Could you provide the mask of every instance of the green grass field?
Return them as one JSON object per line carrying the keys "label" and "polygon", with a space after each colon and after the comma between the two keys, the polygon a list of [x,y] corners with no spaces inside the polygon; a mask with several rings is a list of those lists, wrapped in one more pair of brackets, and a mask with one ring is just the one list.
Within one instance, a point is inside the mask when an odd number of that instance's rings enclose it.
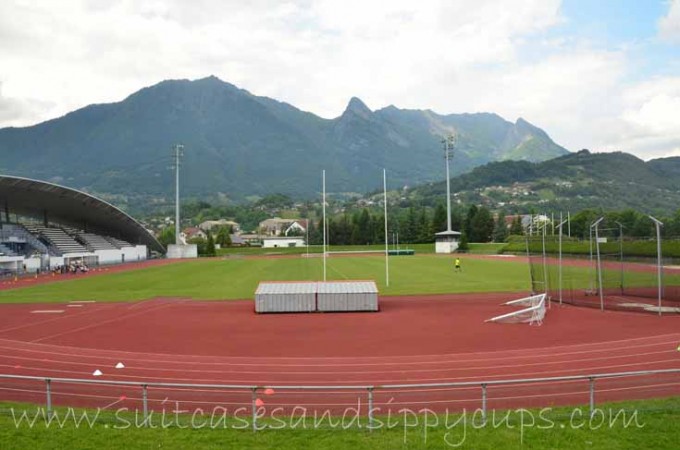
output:
{"label": "green grass field", "polygon": [[[135,423],[132,413],[118,415],[105,411],[95,420],[93,410],[88,411],[92,426],[83,420],[77,427],[72,419],[60,426],[53,422],[49,426],[40,418],[30,427],[26,421],[17,427],[15,419],[24,409],[34,418],[37,406],[22,404],[0,403],[0,449],[50,448],[168,448],[263,449],[274,448],[282,450],[306,448],[341,449],[434,449],[453,448],[498,449],[514,448],[531,449],[566,449],[579,448],[612,450],[621,449],[677,449],[677,424],[680,419],[680,398],[676,398],[598,405],[600,411],[591,422],[586,408],[553,408],[549,410],[497,411],[495,420],[491,418],[486,426],[481,426],[478,417],[474,423],[471,410],[463,421],[463,415],[430,416],[427,423],[438,426],[424,427],[425,417],[396,416],[391,418],[392,428],[383,427],[372,432],[354,427],[329,427],[327,419],[321,428],[315,430],[310,419],[304,426],[254,432],[249,429],[234,429],[240,422],[227,422],[226,426],[195,428],[190,427],[190,415],[176,419],[174,415],[168,415],[165,429],[158,423],[156,428],[125,427],[123,420]],[[58,414],[62,420],[67,411],[60,407]],[[82,417],[83,410],[77,410],[76,417]],[[387,417],[380,420],[386,425]],[[507,423],[500,420],[507,416]]]}
{"label": "green grass field", "polygon": [[[208,258],[117,273],[78,278],[67,276],[62,281],[22,288],[0,291],[0,303],[27,303],[60,302],[72,300],[124,301],[141,300],[158,297],[177,297],[207,300],[252,299],[259,281],[287,281],[302,280],[311,281],[323,279],[323,259],[319,256],[306,257],[292,255],[288,258],[245,258],[236,256],[220,258]],[[462,257],[463,273],[453,273],[452,256],[421,255],[390,257],[390,286],[385,286],[385,259],[380,255],[329,257],[327,261],[327,280],[375,280],[382,295],[404,295],[491,292],[527,292],[531,289],[528,265],[524,262],[508,259],[479,259]],[[581,289],[588,287],[593,276],[587,267],[564,267],[564,286]],[[643,286],[654,285],[656,278],[655,273],[625,272],[628,286]],[[665,282],[680,284],[680,274],[666,277]],[[553,282],[558,279],[556,267],[548,269]]]}
{"label": "green grass field", "polygon": [[[261,255],[300,254],[309,253],[320,254],[324,251],[322,246],[301,247],[266,248],[256,247],[229,247],[217,250],[218,256],[235,255]],[[504,243],[470,243],[468,253],[473,254],[496,254],[500,252],[508,245]],[[384,252],[384,245],[349,245],[347,246],[333,246],[329,247],[329,251],[334,252],[363,252],[367,251]],[[422,244],[400,244],[399,249],[412,249],[418,254],[435,254],[435,243],[424,243]],[[388,250],[396,250],[396,246],[390,245]]]}
{"label": "green grass field", "polygon": [[[260,281],[299,280],[319,280],[323,278],[323,261],[322,257],[260,258],[214,258],[146,268],[140,270],[73,279],[18,289],[0,291],[0,303],[35,302],[60,302],[72,300],[123,301],[139,300],[157,297],[181,297],[205,300],[232,299],[251,299]],[[463,273],[453,273],[452,258],[430,255],[390,257],[390,287],[385,286],[385,261],[383,256],[333,257],[327,259],[327,280],[362,279],[375,280],[382,295],[396,295],[507,291],[526,291],[530,289],[528,267],[526,263],[503,260],[463,259]]]}
{"label": "green grass field", "polygon": [[[650,448],[677,448],[677,424],[680,419],[680,397],[598,406],[604,411],[625,409],[629,417],[637,409],[640,426],[624,426],[620,418],[614,426],[602,425],[590,426],[584,409],[580,409],[583,426],[572,428],[570,408],[553,408],[547,416],[552,425],[548,428],[545,421],[523,428],[520,414],[511,410],[508,425],[473,427],[471,414],[463,423],[460,415],[453,416],[446,427],[444,417],[438,416],[439,426],[426,429],[423,425],[424,417],[418,416],[419,426],[405,427],[403,421],[390,430],[385,428],[369,433],[366,429],[290,428],[256,432],[233,429],[233,421],[218,429],[207,427],[198,429],[169,427],[119,429],[120,417],[112,412],[104,412],[92,427],[75,425],[71,419],[63,426],[52,425],[47,427],[41,418],[31,427],[27,423],[17,426],[10,409],[26,410],[35,414],[40,405],[0,403],[0,448],[211,448],[275,448],[284,450],[301,448],[356,449],[525,448],[582,448],[605,449]],[[224,258],[203,259],[124,272],[85,277],[68,277],[63,281],[23,288],[0,291],[0,303],[33,302],[58,302],[71,300],[132,301],[162,296],[214,300],[251,298],[260,280],[317,280],[322,278],[322,257],[248,258],[232,255]],[[530,290],[528,264],[512,259],[478,259],[462,257],[463,273],[453,273],[452,256],[421,255],[390,257],[390,286],[385,286],[385,266],[383,256],[346,256],[328,258],[328,280],[357,279],[375,279],[383,295],[396,295]],[[569,268],[576,284],[588,285],[589,268]],[[189,417],[178,419],[186,427]],[[533,409],[532,416],[536,421],[539,412]],[[136,419],[122,414],[131,423]],[[59,408],[62,418],[67,410]]]}

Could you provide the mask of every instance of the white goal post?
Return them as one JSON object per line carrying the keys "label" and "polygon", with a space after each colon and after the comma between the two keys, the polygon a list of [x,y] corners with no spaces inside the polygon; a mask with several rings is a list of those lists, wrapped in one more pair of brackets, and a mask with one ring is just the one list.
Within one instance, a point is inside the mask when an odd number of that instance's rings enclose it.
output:
{"label": "white goal post", "polygon": [[543,293],[507,302],[503,305],[514,306],[526,306],[526,308],[494,317],[485,321],[486,322],[509,323],[528,323],[531,325],[541,325],[546,312],[546,308],[545,303],[547,294]]}

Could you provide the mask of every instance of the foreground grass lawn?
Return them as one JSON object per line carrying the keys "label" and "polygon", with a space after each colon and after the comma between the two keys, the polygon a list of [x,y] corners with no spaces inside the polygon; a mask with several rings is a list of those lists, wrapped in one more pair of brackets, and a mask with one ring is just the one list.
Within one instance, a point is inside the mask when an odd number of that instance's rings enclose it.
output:
{"label": "foreground grass lawn", "polygon": [[[63,422],[61,426],[54,421],[49,425],[40,417],[31,425],[25,421],[18,425],[16,421],[22,411],[27,411],[30,417],[35,417],[39,407],[25,404],[0,403],[0,449],[47,448],[125,448],[129,449],[152,448],[291,449],[312,448],[335,449],[438,449],[449,448],[504,449],[508,448],[537,449],[553,448],[558,449],[677,449],[680,414],[680,397],[675,398],[599,405],[597,413],[590,422],[586,407],[543,410],[499,411],[484,426],[468,412],[465,416],[458,414],[429,416],[427,428],[424,416],[393,416],[390,429],[384,416],[379,418],[384,425],[371,432],[365,429],[366,418],[361,418],[362,428],[337,425],[331,427],[327,420],[316,430],[312,420],[303,423],[285,419],[283,428],[279,423],[264,423],[281,429],[267,429],[257,432],[246,429],[234,429],[243,426],[245,422],[229,420],[216,426],[191,427],[190,414],[176,419],[174,415],[167,416],[167,427],[145,428],[135,426],[133,413],[102,412],[96,418],[93,410],[87,411],[91,425],[83,419],[77,427],[73,419],[63,421],[67,411],[63,407],[56,411]],[[75,417],[81,418],[83,410],[75,410]]]}
{"label": "foreground grass lawn", "polygon": [[[147,268],[139,270],[63,281],[0,292],[0,303],[31,302],[61,302],[71,300],[121,301],[139,300],[157,297],[184,297],[198,299],[252,299],[258,283],[263,280],[323,280],[323,263],[321,257],[299,257],[275,259],[215,258]],[[528,291],[530,287],[528,264],[506,260],[463,259],[463,273],[453,273],[453,258],[430,255],[390,257],[390,287],[385,286],[385,261],[383,256],[333,257],[327,260],[327,280],[361,279],[371,279],[377,282],[381,295],[394,295],[506,291]]]}

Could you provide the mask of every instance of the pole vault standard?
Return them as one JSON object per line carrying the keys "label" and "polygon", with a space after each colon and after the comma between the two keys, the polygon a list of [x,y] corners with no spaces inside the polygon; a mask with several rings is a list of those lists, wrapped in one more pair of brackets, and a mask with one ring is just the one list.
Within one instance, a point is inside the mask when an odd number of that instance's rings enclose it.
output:
{"label": "pole vault standard", "polygon": [[388,232],[387,207],[387,201],[386,178],[386,169],[383,169],[383,176],[384,198],[384,221],[385,243],[385,259],[386,281],[386,286],[389,286],[389,252],[388,245],[389,247]]}

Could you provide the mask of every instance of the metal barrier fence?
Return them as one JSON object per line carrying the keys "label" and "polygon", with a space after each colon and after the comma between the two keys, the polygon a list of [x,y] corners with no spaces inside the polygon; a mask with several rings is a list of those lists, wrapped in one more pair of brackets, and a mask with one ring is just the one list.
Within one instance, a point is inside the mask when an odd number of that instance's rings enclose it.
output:
{"label": "metal barrier fence", "polygon": [[[0,380],[19,380],[43,382],[45,386],[44,391],[45,405],[48,418],[53,414],[53,387],[55,383],[62,383],[105,386],[123,386],[140,388],[142,397],[143,426],[148,426],[150,421],[149,388],[173,388],[186,389],[196,392],[207,389],[224,390],[236,390],[250,394],[249,414],[252,419],[253,432],[258,430],[258,394],[268,390],[287,391],[348,391],[363,392],[367,401],[367,417],[369,430],[375,418],[374,396],[381,391],[388,390],[430,389],[441,388],[479,388],[479,402],[482,421],[486,424],[488,409],[488,388],[495,386],[515,386],[523,384],[544,384],[583,381],[588,382],[588,401],[590,416],[594,414],[596,407],[595,397],[597,380],[618,379],[629,377],[640,377],[654,375],[680,375],[680,369],[661,369],[655,370],[603,373],[584,375],[497,380],[489,380],[458,382],[371,385],[256,385],[168,383],[147,381],[115,381],[31,376],[0,374]],[[674,378],[670,386],[680,386],[680,377]],[[670,395],[677,395],[674,390]]]}

